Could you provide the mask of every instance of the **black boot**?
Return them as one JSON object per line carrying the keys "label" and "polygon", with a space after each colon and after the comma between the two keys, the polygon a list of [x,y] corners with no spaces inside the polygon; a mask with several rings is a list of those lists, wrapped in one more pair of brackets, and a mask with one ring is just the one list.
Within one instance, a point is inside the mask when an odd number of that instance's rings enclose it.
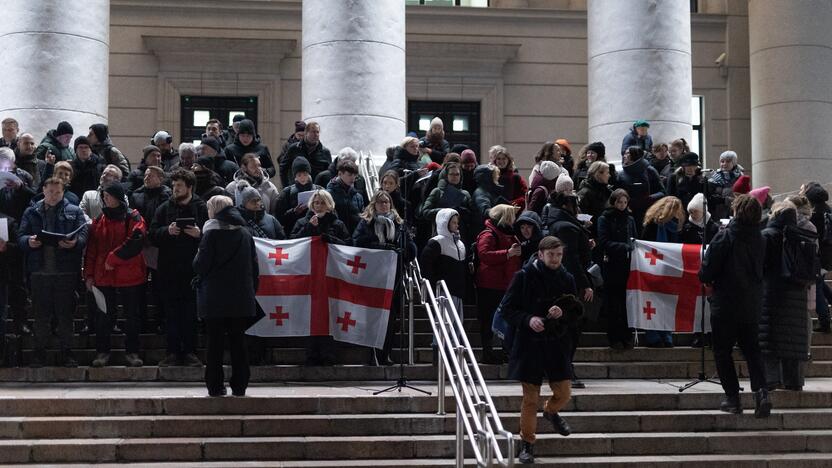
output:
{"label": "black boot", "polygon": [[742,414],[743,410],[739,396],[740,395],[726,395],[720,405],[720,411],[736,414]]}
{"label": "black boot", "polygon": [[832,333],[832,327],[830,326],[830,322],[822,322],[824,323],[819,322],[817,328],[816,326],[813,330],[814,332],[823,333],[827,334]]}
{"label": "black boot", "polygon": [[768,390],[764,388],[760,388],[755,394],[755,418],[765,418],[769,416],[771,411],[772,405],[769,398]]}
{"label": "black boot", "polygon": [[531,464],[535,462],[534,455],[534,444],[520,440],[520,450],[518,454],[518,459],[520,463],[525,464]]}
{"label": "black boot", "polygon": [[544,411],[543,415],[545,420],[546,419],[553,425],[554,431],[563,436],[569,436],[571,433],[571,428],[567,422],[557,413],[549,413]]}

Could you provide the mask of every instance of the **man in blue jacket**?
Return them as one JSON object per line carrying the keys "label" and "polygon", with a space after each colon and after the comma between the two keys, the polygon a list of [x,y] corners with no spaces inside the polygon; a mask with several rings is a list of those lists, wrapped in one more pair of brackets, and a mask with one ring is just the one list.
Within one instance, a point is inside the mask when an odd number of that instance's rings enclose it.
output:
{"label": "man in blue jacket", "polygon": [[[53,317],[57,320],[61,363],[66,367],[77,367],[77,361],[73,358],[70,348],[73,331],[74,293],[81,267],[82,253],[87,241],[88,228],[84,214],[78,206],[72,205],[64,199],[64,184],[59,178],[50,178],[43,183],[44,198],[24,212],[20,225],[18,244],[25,254],[26,271],[30,281],[33,313],[35,318],[35,353],[30,363],[30,367],[42,367],[45,361],[45,350],[48,338],[51,333],[51,322]],[[43,235],[44,231],[59,234],[74,234],[55,243]]]}

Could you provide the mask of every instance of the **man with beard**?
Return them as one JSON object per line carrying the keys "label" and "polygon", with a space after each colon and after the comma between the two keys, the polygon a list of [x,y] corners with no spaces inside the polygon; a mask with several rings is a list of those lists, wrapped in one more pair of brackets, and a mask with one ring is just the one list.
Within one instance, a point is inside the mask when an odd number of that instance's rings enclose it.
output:
{"label": "man with beard", "polygon": [[315,180],[319,173],[327,170],[332,162],[332,158],[330,150],[322,145],[320,141],[320,125],[316,122],[309,122],[306,126],[303,140],[300,141],[290,146],[284,159],[280,164],[280,174],[282,186],[285,187],[290,185],[290,169],[295,158],[302,155],[310,163],[312,180]]}
{"label": "man with beard", "polygon": [[201,229],[208,218],[206,203],[193,192],[196,181],[195,173],[179,169],[171,175],[173,196],[156,210],[150,231],[151,242],[159,249],[158,262],[158,279],[161,290],[164,313],[167,318],[167,356],[157,365],[164,367],[181,364],[188,366],[201,367],[202,363],[196,355],[196,298],[191,283],[194,273],[192,263],[198,249],[202,233]]}
{"label": "man with beard", "polygon": [[47,162],[36,158],[35,154],[36,146],[34,137],[29,133],[24,133],[19,136],[17,145],[16,156],[16,166],[25,171],[31,176],[32,180],[30,186],[33,190],[37,190],[41,185],[46,168]]}
{"label": "man with beard", "polygon": [[93,151],[101,157],[104,165],[114,164],[121,170],[123,177],[127,177],[130,172],[130,164],[126,157],[112,143],[109,134],[108,126],[102,123],[98,123],[89,127],[88,139]]}
{"label": "man with beard", "polygon": [[180,158],[177,150],[173,148],[173,137],[167,132],[162,130],[155,133],[150,143],[160,149],[162,159],[161,163],[164,170],[168,173],[174,170],[178,166],[180,165]]}
{"label": "man with beard", "polygon": [[49,161],[54,157],[55,162],[74,160],[75,156],[73,149],[68,146],[73,137],[74,131],[73,127],[66,121],[62,121],[57,125],[56,129],[49,130],[38,147],[35,152],[37,159]]}
{"label": "man with beard", "polygon": [[[237,172],[240,168],[237,163],[228,159],[227,154],[221,151],[220,141],[213,137],[207,137],[201,141],[199,148],[199,156],[207,159],[208,163],[207,167],[222,178],[218,185],[224,186],[233,181]],[[210,199],[202,197],[206,200]]]}
{"label": "man with beard", "polygon": [[216,195],[219,195],[230,196],[224,189],[224,180],[215,172],[211,168],[214,162],[210,157],[200,156],[192,167],[196,182],[194,188],[194,193],[202,199],[207,200]]}

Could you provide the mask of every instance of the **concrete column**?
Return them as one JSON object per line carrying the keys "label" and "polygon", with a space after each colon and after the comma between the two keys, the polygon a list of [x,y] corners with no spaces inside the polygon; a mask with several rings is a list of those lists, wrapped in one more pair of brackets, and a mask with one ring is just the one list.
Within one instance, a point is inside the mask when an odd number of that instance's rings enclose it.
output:
{"label": "concrete column", "polygon": [[607,160],[620,159],[620,149],[623,138],[636,119],[646,119],[651,123],[650,132],[655,142],[669,142],[680,137],[690,140],[692,83],[690,2],[686,0],[588,0],[588,141],[602,141],[607,147]]}
{"label": "concrete column", "polygon": [[399,143],[406,133],[405,36],[405,3],[401,0],[304,0],[302,4],[302,114],[305,121],[315,120],[321,124],[321,141],[334,153],[346,145],[358,151],[372,151],[379,161],[384,161],[386,147]]}
{"label": "concrete column", "polygon": [[74,127],[76,135],[87,134],[89,125],[98,122],[107,122],[108,106],[110,1],[104,0],[4,0],[2,8],[4,17],[0,24],[0,61],[2,65],[2,83],[0,87],[0,118],[13,117],[20,121],[21,130],[33,134],[37,142],[63,119]]}
{"label": "concrete column", "polygon": [[798,189],[801,183],[812,179],[824,184],[832,180],[832,133],[829,126],[832,121],[832,89],[829,85],[832,68],[832,3],[823,1],[750,0],[749,8],[752,161],[754,186],[770,185],[774,194]]}

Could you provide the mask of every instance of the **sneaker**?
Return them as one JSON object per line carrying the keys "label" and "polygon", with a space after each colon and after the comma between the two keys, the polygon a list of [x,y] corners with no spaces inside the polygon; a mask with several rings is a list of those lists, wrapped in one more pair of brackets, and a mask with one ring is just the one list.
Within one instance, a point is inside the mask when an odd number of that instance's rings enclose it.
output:
{"label": "sneaker", "polygon": [[534,444],[520,440],[520,450],[518,454],[518,459],[520,463],[525,464],[531,464],[535,462],[534,455]]}
{"label": "sneaker", "polygon": [[563,436],[569,436],[571,433],[571,428],[567,422],[557,413],[549,413],[544,411],[543,415],[544,419],[548,420],[552,424],[555,431],[559,434]]}
{"label": "sneaker", "polygon": [[125,358],[129,367],[142,367],[143,365],[143,360],[140,359],[136,353],[129,353],[127,354],[126,354]]}
{"label": "sneaker", "polygon": [[209,397],[221,397],[226,395],[228,390],[224,386],[220,389],[216,390],[209,390]]}
{"label": "sneaker", "polygon": [[246,394],[246,390],[244,389],[240,390],[236,390],[232,389],[232,396],[239,397],[245,397]]}
{"label": "sneaker", "polygon": [[762,388],[755,393],[755,418],[765,418],[769,416],[771,412],[772,405],[770,401],[767,389]]}
{"label": "sneaker", "polygon": [[169,353],[162,361],[159,361],[158,366],[159,367],[169,367],[178,365],[178,358],[176,354]]}
{"label": "sneaker", "polygon": [[73,356],[69,354],[65,354],[65,356],[62,363],[63,367],[68,368],[74,368],[78,367],[78,363],[77,360],[75,360]]}
{"label": "sneaker", "polygon": [[110,355],[109,353],[98,353],[95,359],[92,361],[91,366],[98,368],[103,367],[107,365],[109,361]]}
{"label": "sneaker", "polygon": [[122,334],[123,332],[118,325],[114,323],[112,327],[111,333],[114,335]]}
{"label": "sneaker", "polygon": [[571,382],[571,387],[574,389],[582,389],[586,388],[586,386],[583,382],[576,378],[573,378]]}
{"label": "sneaker", "polygon": [[183,361],[183,365],[190,367],[201,367],[204,365],[199,358],[193,353],[187,353],[184,357]]}
{"label": "sneaker", "polygon": [[742,414],[743,410],[739,396],[740,395],[726,395],[722,401],[720,405],[720,411],[728,413],[738,414]]}

